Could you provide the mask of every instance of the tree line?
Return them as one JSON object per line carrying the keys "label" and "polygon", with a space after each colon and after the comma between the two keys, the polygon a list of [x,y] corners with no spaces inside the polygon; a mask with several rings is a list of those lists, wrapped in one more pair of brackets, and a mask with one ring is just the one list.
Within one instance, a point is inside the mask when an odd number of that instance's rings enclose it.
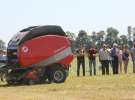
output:
{"label": "tree line", "polygon": [[102,30],[98,32],[94,32],[88,33],[84,30],[80,30],[77,36],[76,37],[75,33],[68,31],[66,33],[69,38],[71,43],[72,51],[75,52],[79,45],[82,44],[85,48],[87,50],[93,45],[91,44],[95,44],[97,49],[99,49],[103,43],[107,43],[110,47],[114,44],[112,43],[117,43],[119,45],[128,45],[129,48],[133,47],[132,46],[132,42],[135,41],[135,31],[132,29],[135,29],[130,27],[132,26],[128,26],[127,33],[129,34],[124,35],[126,34],[120,34],[120,33],[116,28],[110,27],[105,30],[107,31]]}

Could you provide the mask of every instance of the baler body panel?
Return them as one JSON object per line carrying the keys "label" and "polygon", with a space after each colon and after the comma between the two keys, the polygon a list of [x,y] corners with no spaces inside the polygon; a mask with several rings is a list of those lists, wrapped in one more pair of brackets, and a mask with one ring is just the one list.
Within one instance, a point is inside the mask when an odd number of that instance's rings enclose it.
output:
{"label": "baler body panel", "polygon": [[[73,58],[72,54],[70,50],[70,44],[67,37],[61,36],[51,35],[47,35],[45,36],[41,36],[33,39],[29,41],[27,41],[20,46],[18,50],[18,52],[19,56],[18,54],[19,61],[23,68],[24,67],[28,67],[34,65],[44,66],[47,64],[43,63],[44,62],[46,61],[52,57],[52,60],[56,60],[55,61],[50,61],[53,63],[58,63],[66,65],[70,63],[71,62]],[[64,54],[63,53],[67,53],[66,55],[62,55]],[[58,55],[56,56],[55,57],[54,59],[54,54],[55,55]],[[60,56],[64,56],[63,57],[59,58]],[[66,59],[64,62],[63,59],[64,59],[66,58]],[[62,51],[64,51],[65,49],[65,52]],[[56,61],[57,61],[58,62],[54,62]],[[41,63],[42,61],[42,64],[39,63]],[[64,52],[62,53],[60,52]],[[58,59],[60,60],[57,60]]]}

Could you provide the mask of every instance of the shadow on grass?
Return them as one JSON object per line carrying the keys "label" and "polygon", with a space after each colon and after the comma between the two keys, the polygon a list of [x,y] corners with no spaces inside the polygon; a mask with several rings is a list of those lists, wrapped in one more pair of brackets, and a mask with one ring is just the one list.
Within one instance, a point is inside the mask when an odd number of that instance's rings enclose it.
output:
{"label": "shadow on grass", "polygon": [[7,84],[0,84],[0,87],[15,87],[26,86],[30,86],[43,85],[51,84],[51,83],[47,81],[45,82],[32,84],[27,84],[19,83],[9,84],[5,83]]}

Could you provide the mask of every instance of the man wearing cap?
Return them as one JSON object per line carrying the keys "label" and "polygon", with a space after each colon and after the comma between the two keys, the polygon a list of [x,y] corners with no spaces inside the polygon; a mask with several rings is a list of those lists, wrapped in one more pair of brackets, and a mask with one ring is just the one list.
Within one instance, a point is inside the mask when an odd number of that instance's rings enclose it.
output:
{"label": "man wearing cap", "polygon": [[99,61],[101,62],[102,68],[102,75],[106,75],[105,74],[109,75],[109,51],[107,49],[106,43],[105,45],[104,43],[102,47],[99,51]]}
{"label": "man wearing cap", "polygon": [[113,69],[113,74],[118,74],[118,59],[119,49],[117,48],[117,44],[115,43],[114,42],[113,47],[111,50],[112,63]]}

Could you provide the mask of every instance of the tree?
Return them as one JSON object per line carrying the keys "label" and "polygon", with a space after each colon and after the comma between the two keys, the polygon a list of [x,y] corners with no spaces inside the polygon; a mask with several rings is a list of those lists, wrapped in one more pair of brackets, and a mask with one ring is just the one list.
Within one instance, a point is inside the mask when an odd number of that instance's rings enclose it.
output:
{"label": "tree", "polygon": [[120,38],[120,44],[123,45],[127,45],[128,44],[128,40],[126,35],[121,35]]}
{"label": "tree", "polygon": [[66,33],[70,41],[71,45],[72,52],[74,53],[76,49],[76,39],[75,41],[76,37],[75,34],[73,32],[67,31]]}
{"label": "tree", "polygon": [[78,36],[79,38],[83,38],[87,36],[87,32],[83,30],[80,30]]}
{"label": "tree", "polygon": [[116,29],[112,27],[111,27],[107,29],[107,36],[110,36],[114,39],[116,39],[118,34],[119,34],[119,31]]}
{"label": "tree", "polygon": [[92,32],[91,38],[93,43],[96,43],[97,39],[96,32]]}
{"label": "tree", "polygon": [[116,29],[112,27],[108,27],[110,28],[107,28],[107,34],[105,40],[105,42],[112,46],[112,45],[114,42],[119,43],[119,38],[118,37],[119,31]]}
{"label": "tree", "polygon": [[96,33],[97,34],[96,37],[97,37],[96,40],[97,38],[96,44],[97,46],[95,47],[100,48],[103,42],[104,42],[104,38],[105,32],[102,30]]}
{"label": "tree", "polygon": [[99,40],[103,41],[105,33],[102,29],[101,32],[100,30],[97,34],[97,40]]}
{"label": "tree", "polygon": [[76,44],[77,48],[79,45],[83,45],[84,46],[86,50],[88,50],[91,44],[91,36],[87,35],[87,32],[83,30],[80,30],[78,34],[78,37],[76,39]]}
{"label": "tree", "polygon": [[75,40],[76,37],[74,33],[69,31],[66,32],[66,33],[70,40]]}
{"label": "tree", "polygon": [[81,45],[80,44],[84,46],[85,46],[87,35],[86,31],[82,30],[80,30],[78,34],[78,37],[76,38],[77,46]]}
{"label": "tree", "polygon": [[88,36],[84,39],[86,39],[85,42],[86,50],[87,50],[91,47],[92,43],[92,41],[90,40],[92,40],[90,35],[86,35]]}
{"label": "tree", "polygon": [[105,39],[105,43],[110,44],[108,45],[112,46],[113,42],[111,37],[109,36],[108,35]]}

